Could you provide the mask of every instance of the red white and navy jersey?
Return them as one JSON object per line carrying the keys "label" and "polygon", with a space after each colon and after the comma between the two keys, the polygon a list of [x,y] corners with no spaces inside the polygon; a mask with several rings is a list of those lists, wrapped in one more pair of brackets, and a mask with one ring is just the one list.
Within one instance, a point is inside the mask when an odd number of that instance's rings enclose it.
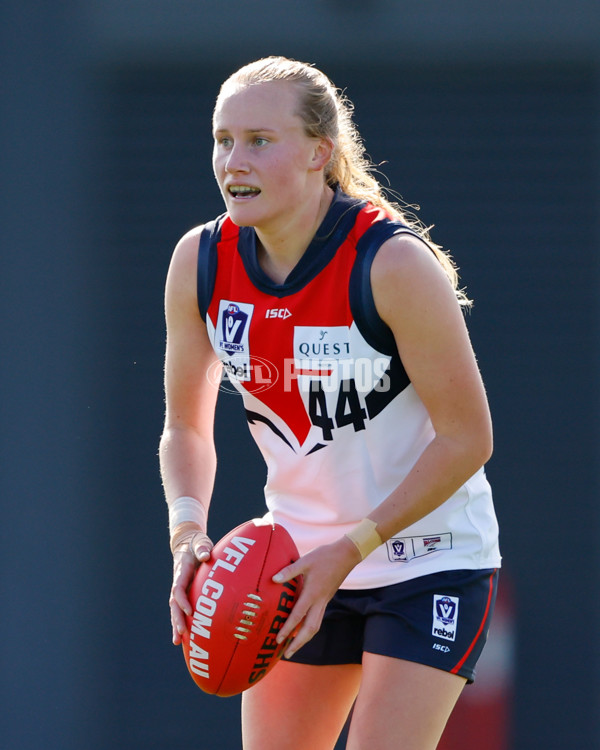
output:
{"label": "red white and navy jersey", "polygon": [[[335,541],[382,502],[403,480],[434,435],[431,422],[404,369],[391,332],[377,314],[370,285],[370,268],[377,250],[390,236],[412,231],[370,204],[349,197],[338,190],[323,222],[304,255],[283,284],[276,284],[262,271],[257,258],[256,237],[253,227],[237,227],[226,214],[204,226],[200,235],[198,267],[198,304],[213,346],[232,384],[242,396],[250,429],[267,464],[266,503],[272,518],[287,527],[302,554],[319,545]],[[441,570],[499,567],[498,529],[489,486],[482,469],[439,508],[392,538],[356,567],[343,584],[344,589],[377,587]]]}

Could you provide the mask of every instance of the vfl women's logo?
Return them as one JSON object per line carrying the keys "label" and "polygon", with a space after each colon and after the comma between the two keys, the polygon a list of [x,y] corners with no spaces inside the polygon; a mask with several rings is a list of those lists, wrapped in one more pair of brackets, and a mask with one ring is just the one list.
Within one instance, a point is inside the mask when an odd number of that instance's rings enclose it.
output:
{"label": "vfl women's logo", "polygon": [[254,310],[254,305],[247,303],[240,303],[228,300],[220,300],[219,310],[215,333],[216,350],[222,352],[220,356],[226,371],[229,375],[240,381],[248,381],[251,377],[249,340],[249,334],[250,324]]}
{"label": "vfl women's logo", "polygon": [[249,314],[243,311],[238,304],[229,301],[225,311],[220,312],[221,316],[222,338],[219,344],[220,348],[229,353],[238,353],[244,350],[245,346],[244,335],[247,331]]}
{"label": "vfl women's logo", "polygon": [[457,626],[459,605],[459,598],[445,595],[434,595],[433,600],[433,614],[432,635],[447,640],[454,641],[456,637]]}
{"label": "vfl women's logo", "polygon": [[219,357],[219,361],[212,364],[207,373],[208,380],[222,391],[239,394],[243,392],[239,386],[244,383],[243,390],[254,394],[270,388],[277,382],[279,375],[276,367],[265,358],[251,355],[249,341],[250,326],[255,309],[253,304],[226,300],[220,300],[218,315],[213,329],[207,324],[214,347]]}

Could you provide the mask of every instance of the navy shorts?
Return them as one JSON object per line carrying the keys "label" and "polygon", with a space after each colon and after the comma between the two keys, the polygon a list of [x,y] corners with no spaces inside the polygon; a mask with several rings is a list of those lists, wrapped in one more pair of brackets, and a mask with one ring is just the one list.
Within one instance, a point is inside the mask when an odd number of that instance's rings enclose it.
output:
{"label": "navy shorts", "polygon": [[497,590],[498,570],[446,571],[379,588],[363,590],[339,590],[328,604],[320,630],[313,638],[293,655],[290,661],[314,665],[361,664],[363,651],[420,663],[465,677],[469,683],[474,681],[475,666],[486,641]]}

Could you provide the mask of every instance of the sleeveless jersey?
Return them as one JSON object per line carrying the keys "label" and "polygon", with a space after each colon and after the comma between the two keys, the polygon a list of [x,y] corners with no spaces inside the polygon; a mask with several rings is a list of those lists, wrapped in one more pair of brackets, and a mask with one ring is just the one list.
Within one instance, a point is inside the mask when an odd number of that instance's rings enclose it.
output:
{"label": "sleeveless jersey", "polygon": [[[352,198],[338,190],[315,238],[283,284],[276,284],[262,271],[257,258],[256,237],[253,227],[237,227],[226,214],[204,226],[200,236],[198,263],[198,304],[212,344],[233,387],[242,395],[249,428],[267,464],[266,502],[271,518],[288,529],[302,554],[317,546],[335,541],[382,502],[401,482],[435,434],[428,415],[406,374],[391,332],[377,314],[370,285],[370,267],[378,249],[390,236],[412,231],[373,205]],[[441,506],[382,545],[352,571],[341,588],[373,588],[443,570],[499,567],[498,532],[490,488],[482,468]]]}

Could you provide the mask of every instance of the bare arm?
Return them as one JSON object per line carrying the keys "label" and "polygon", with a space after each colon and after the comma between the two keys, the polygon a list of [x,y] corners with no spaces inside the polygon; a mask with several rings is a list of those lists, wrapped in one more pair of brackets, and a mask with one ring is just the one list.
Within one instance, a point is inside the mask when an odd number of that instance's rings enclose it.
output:
{"label": "bare arm", "polygon": [[393,332],[404,367],[432,422],[435,436],[403,482],[369,517],[377,523],[377,530],[383,540],[420,519],[444,502],[489,459],[492,451],[492,429],[487,399],[460,307],[441,267],[429,249],[418,240],[407,237],[398,237],[386,242],[376,257],[372,269],[372,284],[377,311]]}
{"label": "bare arm", "polygon": [[[159,450],[161,474],[166,498],[171,504],[177,497],[193,497],[202,504],[206,518],[213,488],[216,468],[216,457],[213,436],[214,415],[218,388],[210,374],[219,375],[218,364],[197,306],[196,277],[198,229],[186,234],[177,246],[173,255],[166,283],[165,308],[167,331],[165,374],[166,415]],[[184,625],[183,611],[190,611],[186,590],[199,559],[206,559],[210,553],[211,544],[207,537],[198,535],[195,547],[196,559],[186,547],[174,551],[174,579],[171,597],[174,642],[178,644]],[[185,522],[176,528],[178,534],[197,531],[206,533],[206,521],[200,524]]]}

